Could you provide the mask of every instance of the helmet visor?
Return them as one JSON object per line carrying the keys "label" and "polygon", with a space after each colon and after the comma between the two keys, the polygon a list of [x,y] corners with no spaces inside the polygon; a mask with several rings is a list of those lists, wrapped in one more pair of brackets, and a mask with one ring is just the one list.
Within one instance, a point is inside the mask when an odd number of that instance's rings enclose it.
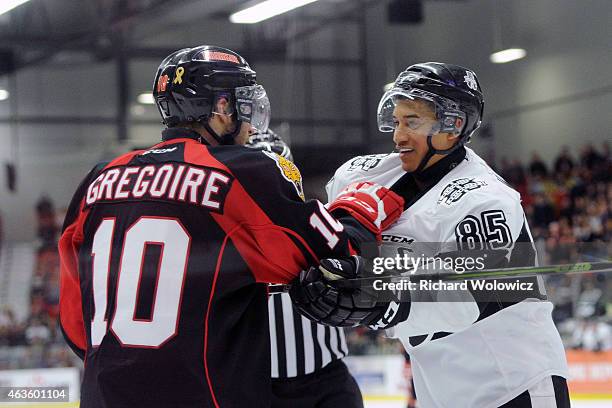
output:
{"label": "helmet visor", "polygon": [[241,121],[250,123],[253,128],[260,132],[264,132],[268,129],[271,113],[270,104],[265,89],[260,84],[251,86],[237,87],[235,93],[236,97],[237,117]]}
{"label": "helmet visor", "polygon": [[[414,88],[410,89],[406,89],[398,87],[394,87],[384,94],[379,103],[377,113],[377,119],[378,127],[381,132],[394,132],[397,122],[393,115],[396,107],[399,102],[407,100],[415,100],[424,102],[431,106],[438,121],[437,128],[439,132],[459,132],[465,123],[465,114],[458,110],[455,103],[447,99],[423,90]],[[459,117],[462,121],[456,121]]]}

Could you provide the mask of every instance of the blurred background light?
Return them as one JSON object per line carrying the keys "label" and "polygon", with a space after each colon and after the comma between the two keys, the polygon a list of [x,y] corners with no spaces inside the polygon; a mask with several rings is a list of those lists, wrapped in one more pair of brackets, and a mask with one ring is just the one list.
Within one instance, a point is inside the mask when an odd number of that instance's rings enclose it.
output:
{"label": "blurred background light", "polygon": [[526,50],[521,48],[511,48],[495,52],[490,55],[490,61],[497,64],[506,63],[524,58],[526,55]]}
{"label": "blurred background light", "polygon": [[232,14],[229,18],[232,23],[243,24],[254,24],[303,6],[314,2],[318,0],[267,0]]}
{"label": "blurred background light", "polygon": [[0,15],[5,13],[24,3],[25,3],[30,0],[3,0],[1,1],[0,2]]}
{"label": "blurred background light", "polygon": [[150,105],[155,103],[154,97],[153,97],[152,93],[148,92],[146,92],[138,95],[137,100],[140,104]]}

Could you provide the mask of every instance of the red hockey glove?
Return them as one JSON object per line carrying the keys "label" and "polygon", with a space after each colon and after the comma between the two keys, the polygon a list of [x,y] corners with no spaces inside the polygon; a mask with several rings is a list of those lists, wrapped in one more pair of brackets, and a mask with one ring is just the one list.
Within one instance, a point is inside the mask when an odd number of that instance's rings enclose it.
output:
{"label": "red hockey glove", "polygon": [[343,210],[360,222],[365,227],[374,233],[379,240],[381,231],[385,230],[399,218],[403,211],[404,202],[403,198],[390,190],[375,183],[369,182],[359,182],[351,184],[344,189],[340,193],[334,201],[330,203],[328,208],[330,212]]}

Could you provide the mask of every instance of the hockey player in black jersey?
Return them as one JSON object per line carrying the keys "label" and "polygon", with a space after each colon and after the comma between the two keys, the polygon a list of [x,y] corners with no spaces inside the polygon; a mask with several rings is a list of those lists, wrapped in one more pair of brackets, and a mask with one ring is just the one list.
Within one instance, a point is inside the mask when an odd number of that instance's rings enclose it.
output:
{"label": "hockey player in black jersey", "polygon": [[[473,151],[464,145],[480,124],[484,106],[482,91],[474,71],[453,64],[424,63],[410,66],[398,76],[393,87],[382,96],[378,109],[378,123],[380,131],[392,133],[396,152],[388,155],[362,156],[350,160],[338,169],[327,187],[329,196],[333,199],[348,184],[365,180],[379,183],[402,195],[405,200],[404,212],[397,223],[383,233],[383,255],[390,257],[404,253],[423,251],[424,255],[442,258],[455,256],[470,248],[472,258],[483,255],[485,269],[535,265],[536,256],[528,226],[520,201],[520,195],[510,187]],[[402,291],[399,302],[379,303],[369,309],[357,303],[368,294],[336,284],[338,279],[362,276],[361,263],[345,260],[322,260],[321,265],[303,274],[301,285],[293,285],[292,298],[306,315],[318,321],[333,325],[365,324],[375,329],[387,329],[387,335],[400,340],[411,358],[415,388],[420,406],[427,408],[527,408],[570,407],[566,379],[568,375],[564,349],[551,317],[552,304],[547,301],[541,279],[523,278],[533,285],[534,290],[522,292],[511,300],[499,298],[500,293],[467,292],[464,301],[421,302],[413,299],[417,292]],[[359,319],[346,318],[353,309],[363,313]]]}
{"label": "hockey player in black jersey", "polygon": [[269,119],[269,105],[264,88],[256,83],[255,73],[240,55],[222,47],[202,46],[175,51],[160,64],[154,83],[154,97],[167,129],[162,132],[162,141],[148,149],[132,152],[95,167],[76,190],[65,220],[59,246],[61,265],[60,280],[60,324],[67,342],[84,361],[81,408],[270,407],[270,351],[267,308],[267,283],[287,283],[320,258],[358,253],[361,242],[380,238],[380,231],[400,216],[403,199],[374,183],[362,183],[326,207],[316,200],[304,201],[301,176],[295,164],[272,152],[244,148],[251,129],[266,130]]}

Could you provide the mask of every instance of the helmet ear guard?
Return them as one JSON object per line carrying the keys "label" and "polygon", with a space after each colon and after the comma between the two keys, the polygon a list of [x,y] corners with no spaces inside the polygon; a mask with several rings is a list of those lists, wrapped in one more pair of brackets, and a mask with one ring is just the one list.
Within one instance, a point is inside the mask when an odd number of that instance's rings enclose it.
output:
{"label": "helmet ear guard", "polygon": [[455,134],[460,135],[462,131],[465,124],[465,115],[461,112],[444,112],[439,120],[440,124],[440,133],[451,133]]}

